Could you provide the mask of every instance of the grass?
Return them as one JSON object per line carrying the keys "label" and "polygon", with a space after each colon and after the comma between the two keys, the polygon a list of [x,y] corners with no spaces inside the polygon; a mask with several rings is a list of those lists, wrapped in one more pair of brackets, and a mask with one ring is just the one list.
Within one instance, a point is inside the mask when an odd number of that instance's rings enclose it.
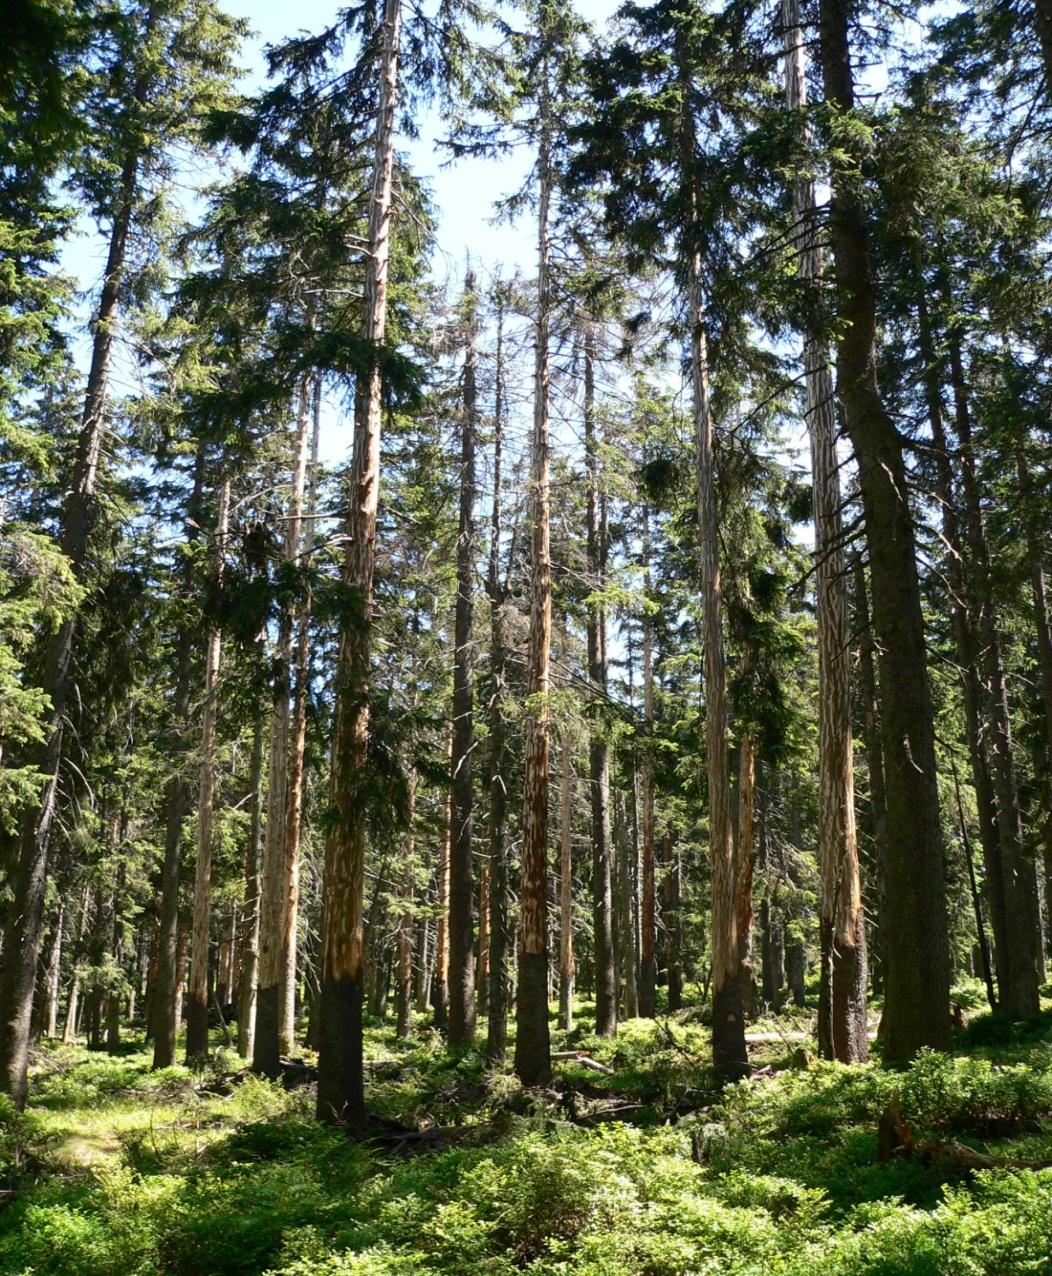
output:
{"label": "grass", "polygon": [[140,1041],[113,1058],[74,1047],[45,1045],[36,1056],[28,1113],[5,1112],[0,1150],[8,1204],[0,1210],[0,1273],[29,1276],[403,1276],[410,1273],[555,1276],[801,1276],[854,1274],[968,1276],[1052,1272],[1052,1170],[1003,1170],[968,1173],[944,1161],[878,1160],[876,1122],[893,1093],[917,1137],[960,1142],[1012,1157],[1052,1158],[1052,1006],[1034,1022],[1016,1026],[974,1008],[953,1057],[923,1055],[905,1072],[819,1063],[794,1071],[779,1037],[797,1030],[788,1018],[766,1025],[757,1063],[772,1062],[775,1074],[717,1092],[707,1066],[708,1029],[689,1018],[625,1023],[614,1041],[595,1038],[583,1004],[573,1034],[554,1033],[555,1049],[579,1049],[614,1071],[608,1075],[565,1060],[552,1092],[532,1096],[472,1050],[452,1057],[426,1025],[406,1044],[380,1024],[368,1030],[369,1102],[383,1130],[439,1128],[437,1146],[388,1135],[360,1145],[313,1123],[310,1087],[289,1091],[251,1076],[227,1053],[202,1075],[177,1067],[153,1075]]}

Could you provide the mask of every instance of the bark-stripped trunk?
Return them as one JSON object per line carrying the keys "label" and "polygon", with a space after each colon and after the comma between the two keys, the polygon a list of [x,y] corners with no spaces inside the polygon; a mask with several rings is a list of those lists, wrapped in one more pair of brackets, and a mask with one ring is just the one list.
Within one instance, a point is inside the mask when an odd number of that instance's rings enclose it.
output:
{"label": "bark-stripped trunk", "polygon": [[1005,912],[1011,923],[1005,927],[1004,964],[1006,986],[1001,989],[1001,1005],[1018,1018],[1027,1018],[1040,1010],[1040,987],[1043,980],[1039,905],[1035,864],[1024,837],[1013,751],[1012,732],[993,590],[993,570],[990,560],[971,433],[971,416],[958,331],[949,334],[950,378],[953,393],[973,591],[979,652],[988,721],[987,736],[997,815]]}
{"label": "bark-stripped trunk", "polygon": [[610,802],[609,751],[605,731],[605,702],[607,695],[607,638],[606,605],[601,596],[605,586],[607,556],[606,501],[603,493],[595,421],[594,386],[595,334],[593,321],[585,319],[583,329],[584,391],[584,440],[588,487],[587,528],[587,557],[590,588],[598,598],[590,606],[587,619],[587,647],[591,695],[599,701],[599,712],[594,716],[589,745],[589,782],[592,822],[593,936],[596,983],[596,1033],[601,1036],[614,1035],[617,1025],[617,976],[615,959]]}
{"label": "bark-stripped trunk", "polygon": [[[792,192],[798,275],[810,295],[805,308],[803,348],[813,484],[819,661],[819,853],[821,872],[821,919],[822,987],[819,1020],[819,1046],[823,1055],[847,1062],[863,1062],[868,1056],[866,1005],[867,978],[866,941],[855,818],[848,609],[833,386],[817,297],[823,266],[817,231],[814,183],[808,176],[794,180]],[[786,53],[786,98],[789,111],[799,113],[807,108],[806,66],[798,0],[783,0],[782,13]]]}
{"label": "bark-stripped trunk", "polygon": [[[950,1047],[948,934],[931,703],[913,523],[900,435],[881,399],[876,377],[876,294],[865,209],[854,170],[834,164],[829,225],[834,261],[837,310],[837,387],[846,429],[856,452],[873,587],[873,620],[878,645],[888,833],[888,918],[892,939],[886,951],[885,1053],[889,1061],[904,1062],[924,1046]],[[820,44],[826,101],[845,115],[854,110],[854,87],[849,38],[850,6],[846,0],[820,0]]]}
{"label": "bark-stripped trunk", "polygon": [[[213,624],[208,636],[205,661],[205,693],[202,717],[201,754],[190,972],[188,987],[186,1057],[189,1062],[203,1058],[208,1054],[208,1002],[211,906],[212,841],[215,787],[215,734],[218,706],[218,683],[222,650],[222,632],[217,624]],[[225,478],[220,489],[217,519],[213,575],[218,588],[222,583],[229,514],[230,480]]]}
{"label": "bark-stripped trunk", "polygon": [[741,989],[743,1012],[750,1017],[754,1011],[755,978],[753,944],[753,899],[756,769],[754,744],[750,736],[744,736],[739,747],[738,818],[738,832],[736,844],[736,920],[738,951],[738,977]]}
{"label": "bark-stripped trunk", "polygon": [[961,531],[942,404],[942,368],[938,365],[921,270],[922,261],[918,250],[915,267],[920,285],[918,296],[918,347],[924,365],[923,374],[927,414],[936,456],[936,492],[942,511],[942,531],[947,550],[946,577],[949,589],[950,618],[962,687],[962,698],[977,811],[997,965],[997,985],[1003,998],[1009,977],[1004,967],[1007,925],[1001,851],[995,800],[987,753],[987,737],[982,718],[978,655],[969,600],[969,588],[966,573],[966,549]]}
{"label": "bark-stripped trunk", "polygon": [[[71,697],[78,620],[75,613],[45,642],[41,685],[50,705],[42,742],[27,752],[26,760],[44,779],[38,804],[31,804],[20,819],[17,850],[8,880],[12,898],[3,937],[3,967],[0,973],[0,1092],[9,1093],[19,1111],[25,1106],[32,1009],[43,920],[53,826],[61,795],[60,780],[64,760],[67,705]],[[94,319],[92,355],[72,474],[62,518],[61,549],[78,584],[86,582],[90,541],[98,520],[97,482],[104,437],[109,371],[117,326],[120,292],[140,177],[140,152],[133,145],[121,168],[100,301]],[[134,84],[131,107],[135,111],[146,101],[150,83],[144,74]],[[143,36],[148,40],[157,17],[153,5],[146,11]]]}
{"label": "bark-stripped trunk", "polygon": [[643,665],[644,733],[641,780],[642,794],[642,843],[639,1005],[639,1012],[642,1017],[654,1017],[656,1006],[657,959],[656,946],[656,851],[654,773],[654,729],[653,622],[648,609],[650,590],[650,531],[649,508],[643,507]]}
{"label": "bark-stripped trunk", "polygon": [[368,767],[371,621],[382,416],[382,383],[378,356],[385,337],[393,187],[395,107],[398,89],[401,0],[384,0],[383,47],[365,275],[364,336],[377,357],[364,379],[363,392],[356,395],[355,432],[344,579],[355,595],[354,614],[343,623],[337,671],[336,707],[329,803],[332,824],[326,842],[324,880],[324,938],[322,955],[319,1068],[317,1109],[320,1120],[361,1128],[365,1122],[362,1021],[363,889],[367,826],[363,789]]}
{"label": "bark-stripped trunk", "polygon": [[476,541],[475,520],[475,441],[477,429],[477,320],[474,276],[469,273],[465,287],[467,334],[464,371],[461,440],[460,497],[456,576],[457,580],[454,637],[452,773],[452,824],[449,914],[450,975],[449,1038],[450,1046],[464,1046],[473,1043],[476,1025],[474,927],[473,817],[474,651],[473,643],[474,583]]}
{"label": "bark-stripped trunk", "polygon": [[78,915],[78,920],[70,950],[72,966],[72,972],[62,1035],[63,1042],[70,1045],[76,1038],[81,991],[81,980],[77,971],[77,966],[82,950],[91,904],[91,894],[89,885],[85,885]]}
{"label": "bark-stripped trunk", "polygon": [[573,1029],[574,968],[573,923],[573,884],[572,825],[573,796],[572,789],[572,749],[569,731],[563,732],[560,785],[560,940],[559,1026],[567,1032]]}
{"label": "bark-stripped trunk", "polygon": [[[176,645],[176,672],[172,711],[173,719],[168,745],[171,755],[178,759],[166,784],[164,801],[165,847],[161,873],[161,890],[156,977],[151,1004],[151,1032],[154,1040],[153,1069],[169,1067],[175,1063],[177,1026],[175,1017],[176,957],[180,896],[180,872],[183,824],[191,808],[192,794],[190,780],[182,757],[188,750],[189,715],[196,634],[188,623],[179,630]],[[193,487],[187,506],[186,538],[189,545],[198,539],[207,450],[200,442],[195,457]],[[191,558],[188,554],[181,584],[185,596],[189,596],[193,588]]]}
{"label": "bark-stripped trunk", "polygon": [[249,828],[244,861],[244,890],[238,1030],[238,1051],[242,1057],[251,1058],[254,1048],[257,1001],[260,912],[260,879],[262,840],[262,781],[264,738],[264,716],[257,711],[253,727],[253,740],[249,771]]}
{"label": "bark-stripped trunk", "polygon": [[502,1063],[506,1053],[508,1000],[507,961],[508,939],[506,838],[507,802],[504,703],[506,679],[506,648],[505,637],[507,590],[501,582],[502,481],[504,410],[504,294],[497,292],[493,470],[493,484],[487,588],[490,607],[489,755],[489,920],[487,1056],[494,1063]]}
{"label": "bark-stripped trunk", "polygon": [[634,829],[630,823],[630,809],[626,799],[615,804],[615,824],[612,843],[616,859],[616,916],[615,947],[616,959],[615,970],[619,969],[623,986],[623,1003],[626,1018],[639,1018],[637,941],[634,900],[635,886],[632,864],[635,852]]}
{"label": "bark-stripped trunk", "polygon": [[524,1085],[546,1085],[551,1078],[548,984],[547,836],[548,832],[550,655],[552,616],[550,537],[550,338],[551,312],[549,211],[552,185],[550,104],[547,67],[542,65],[539,110],[538,180],[539,184],[537,305],[532,454],[532,512],[533,522],[526,714],[516,1016],[515,1071]]}

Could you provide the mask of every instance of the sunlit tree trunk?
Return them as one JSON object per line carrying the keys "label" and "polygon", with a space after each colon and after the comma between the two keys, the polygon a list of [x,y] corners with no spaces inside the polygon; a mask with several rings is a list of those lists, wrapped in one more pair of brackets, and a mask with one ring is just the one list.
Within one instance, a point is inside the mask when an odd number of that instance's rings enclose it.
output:
{"label": "sunlit tree trunk", "polygon": [[[900,434],[882,401],[876,378],[876,294],[865,209],[856,172],[838,160],[833,166],[829,230],[833,253],[837,310],[837,388],[845,425],[857,457],[873,591],[873,622],[879,653],[880,697],[887,806],[887,912],[891,937],[886,949],[885,1058],[903,1063],[924,1046],[949,1048],[949,952],[943,856],[935,764],[933,711],[927,674],[925,642],[913,522]],[[820,46],[826,102],[843,114],[853,112],[855,100],[849,33],[851,7],[847,0],[820,0]]]}
{"label": "sunlit tree trunk", "polygon": [[642,1017],[654,1017],[657,974],[656,933],[656,848],[654,779],[654,715],[653,622],[648,610],[650,589],[650,530],[649,509],[643,506],[643,668],[644,732],[641,781],[642,793],[642,820],[641,909],[640,942],[639,1012]]}
{"label": "sunlit tree trunk", "polygon": [[368,763],[369,702],[372,601],[382,417],[382,388],[378,354],[385,337],[393,186],[395,108],[398,89],[401,0],[384,0],[383,44],[365,274],[364,335],[378,358],[364,378],[363,392],[356,396],[354,453],[352,465],[344,579],[355,595],[354,613],[342,626],[336,677],[336,713],[329,801],[331,825],[326,841],[324,880],[324,931],[321,984],[318,1114],[320,1119],[360,1128],[365,1122],[362,1025],[363,889],[367,828],[362,789]]}
{"label": "sunlit tree trunk", "polygon": [[[218,683],[222,650],[222,631],[214,621],[207,638],[205,664],[205,694],[202,718],[200,780],[198,800],[197,845],[194,886],[190,974],[188,984],[186,1055],[188,1062],[206,1057],[208,1050],[208,989],[211,910],[212,838],[215,792],[215,732],[218,707]],[[224,479],[220,489],[216,529],[214,577],[219,587],[222,583],[229,514],[230,480]]]}
{"label": "sunlit tree trunk", "polygon": [[753,944],[753,915],[754,837],[756,781],[755,749],[751,737],[744,736],[739,746],[738,825],[736,847],[736,923],[739,959],[738,972],[744,1013],[750,1016],[753,1012],[755,978]]}
{"label": "sunlit tree trunk", "polygon": [[[819,309],[818,291],[823,265],[817,229],[814,184],[808,176],[795,179],[792,192],[798,273],[810,295],[805,305],[804,363],[813,484],[819,661],[819,854],[822,884],[820,927],[822,974],[818,1043],[824,1056],[859,1063],[868,1057],[866,1000],[867,990],[867,953],[855,816],[847,582],[844,556],[834,391]],[[783,0],[787,106],[791,112],[802,113],[807,107],[806,66],[798,0]]]}

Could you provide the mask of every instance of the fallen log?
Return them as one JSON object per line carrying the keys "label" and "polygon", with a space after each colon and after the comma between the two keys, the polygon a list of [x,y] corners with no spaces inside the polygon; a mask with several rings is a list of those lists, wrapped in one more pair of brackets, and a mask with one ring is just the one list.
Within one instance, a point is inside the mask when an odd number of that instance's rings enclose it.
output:
{"label": "fallen log", "polygon": [[553,1061],[562,1060],[572,1060],[589,1069],[609,1075],[615,1075],[614,1069],[596,1060],[583,1051],[570,1050],[553,1052],[551,1056]]}
{"label": "fallen log", "polygon": [[902,1114],[900,1097],[896,1092],[881,1116],[878,1125],[878,1157],[884,1163],[894,1157],[907,1160],[915,1159],[926,1165],[935,1161],[964,1170],[997,1169],[1037,1169],[1052,1168],[1052,1159],[1007,1157],[988,1154],[956,1141],[915,1140]]}

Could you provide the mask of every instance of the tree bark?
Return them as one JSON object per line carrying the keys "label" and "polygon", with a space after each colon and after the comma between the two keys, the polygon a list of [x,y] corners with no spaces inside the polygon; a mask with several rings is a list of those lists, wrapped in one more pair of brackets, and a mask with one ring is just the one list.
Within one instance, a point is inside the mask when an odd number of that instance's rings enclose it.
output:
{"label": "tree bark", "polygon": [[681,898],[680,865],[679,854],[669,833],[665,840],[664,920],[666,937],[667,996],[667,1008],[670,1013],[681,1009],[683,986],[682,963],[682,925],[680,912]]}
{"label": "tree bark", "polygon": [[252,1058],[254,1049],[257,1002],[260,913],[260,880],[263,822],[262,817],[262,780],[264,740],[264,717],[257,709],[253,727],[252,748],[248,781],[250,820],[245,854],[241,965],[238,1030],[238,1051],[243,1058]]}
{"label": "tree bark", "polygon": [[594,596],[587,616],[587,641],[590,688],[593,701],[589,751],[589,787],[592,819],[593,935],[596,982],[596,1033],[602,1037],[616,1034],[618,997],[614,941],[609,762],[609,750],[606,738],[607,660],[606,604],[602,597],[606,582],[607,550],[606,512],[595,423],[594,385],[595,333],[592,319],[583,322],[584,400],[584,440],[588,487],[587,528],[587,557],[590,588]]}
{"label": "tree bark", "polygon": [[1013,752],[1012,731],[993,591],[993,582],[972,439],[971,420],[959,335],[954,329],[949,335],[950,379],[953,393],[974,598],[987,714],[990,768],[994,787],[1006,918],[1012,921],[1005,929],[1004,962],[1006,985],[1002,990],[1001,1005],[1019,1019],[1039,1013],[1042,970],[1039,905],[1035,863],[1025,843]]}
{"label": "tree bark", "polygon": [[507,801],[504,703],[506,680],[506,651],[505,632],[508,589],[501,582],[502,492],[503,438],[505,402],[504,389],[504,294],[498,289],[496,312],[496,336],[493,477],[487,591],[490,603],[489,768],[489,861],[490,869],[489,922],[487,1056],[491,1062],[502,1063],[506,1053],[508,1000],[507,961],[508,940],[506,839]]}
{"label": "tree bark", "polygon": [[[222,650],[222,631],[214,622],[208,634],[205,665],[205,696],[202,718],[201,757],[190,971],[188,990],[186,1056],[188,1063],[206,1057],[208,1052],[208,986],[210,947],[212,848],[215,783],[215,733],[218,705],[218,682]],[[222,584],[229,514],[230,480],[224,479],[220,487],[215,541],[213,574],[218,587]]]}
{"label": "tree bark", "polygon": [[476,551],[475,507],[476,497],[475,456],[477,425],[477,307],[474,276],[469,273],[465,287],[467,334],[464,371],[461,436],[460,499],[457,553],[457,590],[454,625],[452,827],[450,875],[450,976],[449,1041],[451,1046],[468,1046],[474,1041],[476,1026],[475,966],[473,905],[474,897],[473,826],[474,770],[473,762],[474,728],[474,641],[473,636],[475,555]]}
{"label": "tree bark", "polygon": [[[550,1038],[548,1011],[548,965],[547,860],[550,711],[549,707],[552,604],[550,537],[550,341],[551,309],[549,213],[552,183],[551,129],[548,68],[545,64],[540,71],[538,170],[538,263],[532,459],[532,505],[533,523],[526,711],[516,1017],[515,1071],[524,1086],[547,1085],[551,1077]],[[541,37],[546,46],[549,38],[545,32]]]}
{"label": "tree bark", "polygon": [[[856,452],[873,587],[873,620],[878,645],[888,833],[887,862],[888,922],[893,939],[886,948],[885,1058],[903,1063],[924,1046],[949,1049],[949,950],[933,724],[914,533],[901,440],[881,398],[876,379],[876,299],[868,229],[856,173],[839,162],[834,165],[829,223],[834,261],[837,310],[837,386],[845,427]],[[848,30],[850,7],[848,0],[820,0],[820,43],[826,103],[843,116],[854,110],[854,86]]]}
{"label": "tree bark", "polygon": [[937,361],[933,334],[921,270],[921,255],[918,249],[915,260],[918,280],[918,349],[924,364],[923,375],[928,419],[936,454],[937,496],[941,507],[943,536],[947,549],[947,580],[949,588],[950,616],[962,686],[962,700],[975,796],[997,966],[997,981],[1000,997],[1005,995],[1009,976],[1004,964],[1007,947],[1007,926],[1001,848],[995,799],[986,746],[988,736],[982,716],[978,650],[972,623],[966,568],[970,568],[961,531],[943,414],[942,391],[942,369]]}
{"label": "tree bark", "polygon": [[741,990],[743,1013],[750,1017],[754,1014],[755,980],[753,941],[753,912],[754,840],[756,777],[755,749],[751,737],[745,735],[739,745],[739,776],[738,791],[739,807],[736,849],[736,920],[738,951],[738,977]]}
{"label": "tree bark", "polygon": [[[808,176],[793,181],[794,236],[798,245],[797,272],[806,290],[803,350],[813,482],[819,661],[819,854],[822,886],[821,915],[822,989],[819,1020],[819,1043],[822,1054],[848,1062],[863,1062],[868,1056],[866,1001],[867,987],[867,952],[855,818],[848,607],[832,377],[820,317],[819,287],[824,265],[817,232],[814,184]],[[783,0],[783,21],[786,49],[786,94],[788,110],[801,114],[807,107],[806,66],[798,0]]]}
{"label": "tree bark", "polygon": [[[452,829],[452,782],[451,777],[444,794],[440,855],[437,878],[437,906],[434,973],[432,978],[431,997],[435,1027],[444,1030],[448,1029],[449,995],[449,909]],[[451,722],[447,745],[446,760],[450,777],[452,773],[453,726]]]}
{"label": "tree bark", "polygon": [[644,505],[642,513],[643,523],[643,664],[644,732],[641,783],[642,789],[642,839],[639,1012],[642,1017],[654,1018],[656,1008],[657,959],[656,944],[656,856],[654,769],[654,731],[655,717],[653,661],[653,623],[650,613],[650,520],[648,507]]}
{"label": "tree bark", "polygon": [[368,229],[364,309],[364,337],[374,349],[374,361],[356,398],[354,451],[344,580],[354,599],[354,615],[343,623],[337,671],[337,701],[329,805],[333,819],[326,843],[324,879],[324,936],[321,983],[319,1074],[317,1109],[320,1120],[361,1128],[365,1122],[362,1021],[363,889],[367,825],[363,788],[368,767],[371,622],[382,412],[382,388],[379,355],[385,337],[393,187],[395,108],[398,90],[401,0],[384,0],[383,48]]}
{"label": "tree bark", "polygon": [[[0,1092],[9,1093],[19,1111],[25,1107],[32,1009],[43,920],[52,832],[58,806],[78,617],[73,613],[44,644],[41,686],[50,704],[42,742],[28,752],[27,761],[44,779],[39,804],[30,806],[20,819],[17,852],[8,881],[12,896],[3,937],[3,967],[0,973]],[[122,161],[100,301],[94,320],[92,354],[72,474],[62,518],[60,547],[79,585],[87,580],[90,541],[98,520],[97,481],[104,436],[109,371],[118,318],[120,290],[139,181],[140,159],[138,148],[132,147]],[[137,78],[131,100],[136,107],[145,102],[149,86],[146,75]],[[143,35],[148,36],[156,18],[152,4],[146,11]]]}
{"label": "tree bark", "polygon": [[559,1026],[568,1033],[573,1027],[574,969],[573,921],[572,790],[572,747],[569,732],[564,729],[561,754],[560,799],[560,940]]}
{"label": "tree bark", "polygon": [[[161,877],[157,970],[151,1006],[151,1029],[154,1042],[153,1069],[169,1067],[175,1063],[177,1026],[175,1016],[177,938],[179,918],[182,828],[191,806],[192,794],[183,756],[188,752],[189,715],[196,635],[189,623],[180,628],[176,645],[176,671],[172,710],[172,727],[169,737],[170,762],[176,761],[165,787],[164,806],[165,846]],[[199,442],[195,458],[193,488],[187,505],[186,536],[188,545],[198,541],[207,448]],[[181,582],[184,596],[189,597],[193,588],[191,556],[187,554]]]}

